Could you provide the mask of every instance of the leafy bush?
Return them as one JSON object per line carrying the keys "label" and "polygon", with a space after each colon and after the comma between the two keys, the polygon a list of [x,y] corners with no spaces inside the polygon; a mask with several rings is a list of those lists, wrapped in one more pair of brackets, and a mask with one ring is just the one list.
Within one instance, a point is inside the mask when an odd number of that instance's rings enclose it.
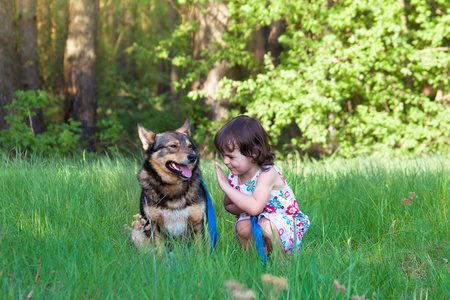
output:
{"label": "leafy bush", "polygon": [[34,114],[32,109],[44,108],[49,104],[49,100],[45,91],[23,91],[19,90],[14,93],[15,97],[10,105],[5,106],[10,112],[5,118],[9,128],[0,132],[0,147],[6,149],[16,149],[16,151],[28,151],[41,153],[46,155],[53,154],[69,154],[77,152],[77,144],[79,139],[80,123],[69,119],[69,123],[55,124],[50,124],[45,132],[35,135],[32,129],[24,120],[30,119]]}
{"label": "leafy bush", "polygon": [[222,94],[230,98],[232,102],[245,107],[247,114],[258,116],[275,141],[287,127],[294,123],[302,133],[292,137],[291,142],[300,149],[307,150],[315,144],[321,146],[325,153],[337,152],[344,157],[373,153],[388,153],[400,155],[411,153],[448,153],[450,142],[450,101],[449,92],[450,80],[449,76],[450,56],[449,52],[450,18],[446,13],[450,8],[447,1],[415,1],[410,2],[386,1],[377,2],[369,1],[273,1],[261,10],[261,1],[255,1],[245,4],[246,9],[239,8],[240,1],[229,1],[229,11],[236,24],[237,32],[230,31],[226,39],[230,45],[221,50],[225,58],[227,52],[234,53],[248,30],[255,31],[277,19],[283,18],[286,28],[279,40],[284,48],[279,66],[275,66],[268,54],[265,59],[263,72],[240,81],[227,79],[223,81],[225,88]]}
{"label": "leafy bush", "polygon": [[[231,66],[239,66],[241,79],[222,79],[223,90],[217,92],[218,97],[229,99],[231,111],[228,118],[244,113],[258,117],[276,144],[284,145],[284,150],[290,149],[306,151],[316,148],[322,153],[348,157],[375,153],[399,155],[430,153],[448,153],[450,144],[450,88],[449,68],[450,64],[450,29],[449,2],[444,0],[430,1],[417,0],[407,1],[330,1],[316,0],[310,1],[284,0],[243,2],[239,0],[228,0],[227,4],[231,24],[222,38],[224,42],[216,45],[216,50],[205,54],[202,60],[197,62],[197,68],[192,69],[192,55],[187,48],[183,54],[178,47],[172,61],[190,61],[178,66],[186,69],[187,73],[181,81],[186,87],[186,80],[199,78],[199,72],[206,73],[216,60],[228,60]],[[268,52],[263,62],[255,61],[249,42],[260,30],[281,19],[285,30],[278,40],[283,49],[277,63]],[[164,42],[156,49],[163,53],[171,53],[171,43]],[[193,102],[202,97],[201,91],[192,91],[188,95]],[[218,124],[206,124],[209,132],[214,131]],[[187,28],[182,23],[177,32]],[[195,23],[189,30],[195,30]]]}

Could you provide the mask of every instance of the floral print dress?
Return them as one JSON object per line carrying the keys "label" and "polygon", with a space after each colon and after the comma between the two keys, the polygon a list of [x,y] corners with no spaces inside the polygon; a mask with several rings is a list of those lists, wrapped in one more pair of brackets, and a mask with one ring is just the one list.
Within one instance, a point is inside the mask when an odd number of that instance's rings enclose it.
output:
{"label": "floral print dress", "polygon": [[[276,225],[284,247],[286,254],[291,254],[295,249],[299,249],[303,235],[310,225],[310,222],[308,216],[302,213],[299,209],[297,201],[293,193],[291,188],[282,175],[279,169],[275,166],[268,166],[267,168],[274,167],[282,179],[285,185],[282,190],[271,190],[270,198],[262,213],[258,215],[258,222],[263,216]],[[238,176],[231,174],[227,177],[231,186],[243,193],[251,196],[257,184],[258,177],[264,169],[260,169],[251,180],[244,184],[239,185]],[[237,219],[236,223],[240,221],[250,219],[250,214],[243,212]]]}

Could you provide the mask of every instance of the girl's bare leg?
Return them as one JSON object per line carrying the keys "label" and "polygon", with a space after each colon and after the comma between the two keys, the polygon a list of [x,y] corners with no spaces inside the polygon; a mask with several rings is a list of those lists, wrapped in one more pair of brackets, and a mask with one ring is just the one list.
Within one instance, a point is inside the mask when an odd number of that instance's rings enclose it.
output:
{"label": "girl's bare leg", "polygon": [[264,217],[262,217],[259,222],[259,224],[261,227],[263,235],[264,244],[267,248],[268,252],[270,253],[274,251],[278,255],[283,256],[285,253],[284,249],[278,229],[275,224],[274,224]]}
{"label": "girl's bare leg", "polygon": [[[267,252],[271,253],[274,249],[278,253],[285,254],[284,248],[277,227],[271,222],[267,219],[263,217],[259,222],[262,231],[264,244],[267,249]],[[247,250],[251,250],[255,243],[252,230],[251,221],[249,220],[243,220],[236,223],[236,231],[238,239],[242,246]],[[278,247],[274,247],[274,244],[278,244]]]}
{"label": "girl's bare leg", "polygon": [[236,223],[236,234],[239,241],[244,248],[245,250],[250,251],[252,247],[252,243],[254,243],[254,240],[252,230],[251,221],[249,220],[243,220]]}

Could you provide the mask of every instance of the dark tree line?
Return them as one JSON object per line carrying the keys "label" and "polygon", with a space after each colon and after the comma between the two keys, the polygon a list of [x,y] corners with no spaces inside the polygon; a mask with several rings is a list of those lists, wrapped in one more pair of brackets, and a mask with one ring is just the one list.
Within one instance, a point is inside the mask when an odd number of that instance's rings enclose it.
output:
{"label": "dark tree line", "polygon": [[[65,94],[64,117],[66,121],[70,118],[81,123],[80,142],[87,142],[88,149],[92,151],[93,143],[91,137],[95,134],[97,102],[96,67],[97,10],[98,3],[94,0],[70,0],[68,5],[69,13],[68,31],[64,55],[64,88]],[[37,90],[41,88],[39,70],[39,63],[37,49],[37,22],[35,0],[16,0],[15,9],[18,19],[13,23],[14,9],[13,3],[9,0],[1,0],[0,5],[0,33],[1,37],[0,52],[0,96],[1,100],[0,117],[0,129],[8,129],[4,117],[9,113],[3,107],[12,102],[14,90]],[[42,109],[33,109],[34,114],[27,121],[34,135],[44,131]],[[19,33],[15,39],[15,29]]]}
{"label": "dark tree line", "polygon": [[[448,152],[450,141],[448,136],[450,103],[449,74],[450,25],[448,17],[449,1],[395,1],[381,0],[377,6],[372,1],[284,0],[267,1],[215,0],[188,1],[166,0],[0,0],[0,131],[0,147],[9,148],[23,140],[25,148],[36,149],[45,144],[53,150],[62,145],[65,152],[70,152],[76,143],[91,151],[100,145],[118,145],[128,149],[136,146],[136,123],[141,122],[157,132],[179,127],[178,120],[191,119],[197,139],[203,151],[208,151],[212,135],[226,120],[243,113],[258,116],[280,151],[348,156],[386,152],[402,155],[411,153]],[[29,94],[13,95],[17,90],[28,91],[41,90],[47,92],[28,103]],[[21,116],[11,121],[13,115]]]}

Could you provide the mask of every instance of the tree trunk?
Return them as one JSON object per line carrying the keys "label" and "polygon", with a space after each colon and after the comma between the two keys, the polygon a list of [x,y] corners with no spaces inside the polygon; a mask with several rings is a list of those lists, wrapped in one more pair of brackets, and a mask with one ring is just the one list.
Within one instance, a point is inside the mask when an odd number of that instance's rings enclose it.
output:
{"label": "tree trunk", "polygon": [[44,49],[46,50],[39,53],[39,61],[40,73],[42,80],[41,84],[41,88],[46,89],[48,88],[48,84],[50,80],[50,66],[52,57],[51,52],[52,39],[51,36],[52,28],[51,17],[50,0],[38,0],[37,17],[37,30],[38,34],[37,39],[37,44],[39,49]]}
{"label": "tree trunk", "polygon": [[90,151],[94,150],[94,142],[92,139],[95,133],[96,127],[97,92],[96,69],[96,43],[97,21],[97,13],[98,9],[96,0],[69,0],[69,18],[68,35],[66,45],[64,59],[65,101],[65,120],[71,117],[76,121],[81,122],[80,142],[84,143],[87,142],[87,150]]}
{"label": "tree trunk", "polygon": [[[194,39],[194,58],[200,59],[200,53],[207,48],[210,52],[214,50],[216,43],[222,42],[221,35],[227,29],[229,20],[226,4],[218,1],[211,1],[203,4],[198,3],[195,8],[195,18],[199,23],[199,29],[195,32]],[[215,96],[215,90],[220,88],[219,84],[220,80],[224,78],[230,70],[230,66],[228,62],[224,61],[216,61],[205,78],[202,78],[193,83],[193,89],[202,90],[206,93],[205,104],[211,108],[207,117],[213,121],[221,120],[226,118],[228,114],[228,102],[224,99]]]}
{"label": "tree trunk", "polygon": [[9,105],[12,101],[14,92],[18,87],[18,62],[16,48],[16,42],[14,34],[13,19],[14,15],[12,1],[10,0],[0,0],[0,129],[7,129],[7,124],[4,118],[8,113],[4,106]]}
{"label": "tree trunk", "polygon": [[[172,103],[171,108],[172,106],[174,110],[175,108],[175,104],[179,102],[180,97],[179,93],[176,90],[173,84],[179,80],[179,74],[177,66],[173,65],[171,61],[170,64],[170,88]],[[168,3],[169,8],[168,15],[172,28],[176,28],[179,17],[177,10],[173,7],[174,3],[171,1],[166,1],[166,3]]]}
{"label": "tree trunk", "polygon": [[274,63],[275,67],[279,65],[280,61],[280,55],[282,51],[282,49],[281,44],[277,41],[284,30],[284,21],[282,20],[275,20],[277,21],[273,21],[269,28],[270,28],[269,33],[267,40],[267,50],[271,53],[271,57],[274,59]]}
{"label": "tree trunk", "polygon": [[[19,47],[20,69],[20,89],[27,91],[28,90],[36,90],[40,88],[39,69],[37,51],[37,34],[36,11],[35,0],[16,0],[16,6],[18,17],[17,25],[19,36]],[[34,115],[31,120],[34,133],[40,133],[44,131],[42,109],[33,109]]]}
{"label": "tree trunk", "polygon": [[254,55],[255,60],[260,61],[264,61],[264,55],[268,52],[270,52],[272,58],[275,66],[279,65],[280,61],[279,57],[282,51],[282,47],[278,40],[281,34],[284,30],[284,20],[277,20],[272,22],[269,26],[264,26],[259,29],[255,34],[254,40],[250,44],[250,48]]}
{"label": "tree trunk", "polygon": [[139,13],[138,10],[138,6],[135,2],[128,0],[119,1],[118,10],[118,18],[116,18],[117,28],[121,28],[120,34],[118,31],[116,54],[117,70],[119,75],[127,81],[136,81],[138,77],[137,69],[137,65],[133,56],[127,53],[127,48],[131,47],[136,40],[135,37],[138,34],[137,29],[136,20]]}
{"label": "tree trunk", "polygon": [[[157,94],[160,95],[166,94],[171,111],[174,113],[179,105],[179,101],[180,97],[175,88],[174,83],[179,80],[179,75],[177,66],[173,65],[171,60],[159,60],[157,66],[157,68],[160,75],[157,85]],[[174,6],[175,4],[172,0],[167,0],[164,2],[167,7],[167,15],[169,22],[168,26],[170,31],[176,28],[179,17],[178,13]],[[157,20],[155,25],[156,29],[156,33],[168,29],[164,27],[162,20]],[[173,57],[172,53],[169,57]]]}
{"label": "tree trunk", "polygon": [[268,26],[264,26],[254,33],[254,37],[249,45],[249,47],[253,54],[256,61],[261,62],[263,62],[267,49],[269,27]]}
{"label": "tree trunk", "polygon": [[51,12],[52,36],[52,64],[51,68],[54,74],[51,79],[54,87],[55,92],[59,94],[63,92],[64,83],[64,76],[60,76],[64,71],[64,62],[65,50],[68,32],[69,12],[69,1],[62,1],[52,0],[51,8]]}

